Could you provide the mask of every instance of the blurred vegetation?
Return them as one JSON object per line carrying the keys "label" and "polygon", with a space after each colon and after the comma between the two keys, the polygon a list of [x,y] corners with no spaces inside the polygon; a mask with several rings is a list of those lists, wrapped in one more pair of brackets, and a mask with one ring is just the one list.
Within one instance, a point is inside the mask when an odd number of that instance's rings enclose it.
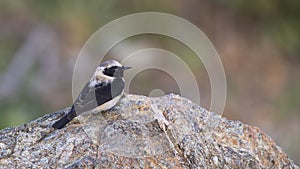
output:
{"label": "blurred vegetation", "polygon": [[300,37],[300,1],[294,0],[278,1],[280,0],[268,0],[262,1],[258,0],[250,1],[233,0],[227,2],[233,10],[234,9],[239,15],[247,16],[254,21],[254,23],[259,25],[262,28],[260,33],[262,36],[266,36],[272,40],[286,53],[285,57],[290,57],[287,59],[300,59],[299,52],[300,54],[300,45],[299,41]]}
{"label": "blurred vegetation", "polygon": [[[49,30],[51,36],[46,36],[40,42],[46,41],[50,37],[54,37],[58,53],[50,51],[54,57],[50,59],[44,56],[44,52],[37,52],[36,58],[27,61],[33,63],[24,75],[18,88],[7,95],[0,95],[0,103],[1,111],[0,128],[20,125],[47,113],[69,106],[72,101],[70,88],[74,63],[80,49],[88,38],[103,25],[122,16],[138,12],[153,11],[174,14],[184,18],[196,25],[206,34],[219,52],[225,68],[228,84],[228,93],[225,117],[238,120],[260,127],[279,143],[298,164],[300,163],[300,149],[298,145],[300,141],[299,126],[300,76],[300,1],[294,0],[281,1],[277,0],[260,0],[248,1],[234,0],[230,1],[218,0],[195,0],[181,1],[177,0],[155,1],[141,1],[135,0],[127,1],[107,1],[53,0],[49,1],[43,0],[16,1],[2,0],[0,4],[0,86],[4,84],[5,76],[15,59],[17,54],[30,40],[30,34],[40,26]],[[207,108],[210,101],[210,91],[209,80],[203,67],[199,67],[198,60],[193,57],[193,53],[184,45],[171,38],[153,35],[144,35],[130,38],[134,45],[146,42],[152,47],[162,48],[174,52],[190,65],[194,72],[200,73],[197,79],[202,93],[203,106]],[[138,89],[145,84],[145,77],[155,78],[158,71],[153,71],[152,74],[140,74],[135,80],[136,86],[130,87]],[[146,83],[155,86],[169,84],[165,81],[157,80],[158,84]],[[162,74],[161,79],[173,79]],[[177,92],[177,84],[171,89]]]}

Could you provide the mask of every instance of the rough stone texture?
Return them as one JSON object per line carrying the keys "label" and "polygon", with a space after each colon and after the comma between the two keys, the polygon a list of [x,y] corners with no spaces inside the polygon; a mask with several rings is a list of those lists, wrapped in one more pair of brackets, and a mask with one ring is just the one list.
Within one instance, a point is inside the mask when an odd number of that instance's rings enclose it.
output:
{"label": "rough stone texture", "polygon": [[298,168],[274,142],[257,128],[246,125],[240,122],[227,120],[216,114],[206,110],[188,100],[172,94],[159,98],[149,98],[144,96],[128,95],[121,99],[120,103],[111,110],[106,112],[89,112],[75,119],[71,123],[61,130],[55,130],[50,127],[52,123],[61,117],[69,108],[52,114],[48,114],[36,120],[18,127],[5,129],[0,132],[0,168]]}

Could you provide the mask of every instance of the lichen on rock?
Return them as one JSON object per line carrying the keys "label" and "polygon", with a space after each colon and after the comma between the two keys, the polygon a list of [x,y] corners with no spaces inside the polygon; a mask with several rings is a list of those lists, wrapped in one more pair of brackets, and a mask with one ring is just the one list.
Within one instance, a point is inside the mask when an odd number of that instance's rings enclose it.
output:
{"label": "lichen on rock", "polygon": [[69,108],[47,115],[22,126],[0,130],[0,168],[101,168],[228,168],[298,168],[276,144],[265,134],[257,128],[249,126],[237,121],[230,121],[193,103],[189,100],[176,95],[171,94],[163,97],[153,98],[136,95],[125,95],[113,109],[103,112],[88,112],[78,117],[61,130],[55,130],[50,126],[70,109]]}

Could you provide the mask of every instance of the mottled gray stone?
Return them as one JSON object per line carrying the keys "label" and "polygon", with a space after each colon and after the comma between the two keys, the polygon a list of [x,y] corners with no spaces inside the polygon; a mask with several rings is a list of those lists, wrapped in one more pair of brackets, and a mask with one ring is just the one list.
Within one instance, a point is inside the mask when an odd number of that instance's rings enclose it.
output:
{"label": "mottled gray stone", "polygon": [[0,131],[0,168],[298,168],[274,142],[257,128],[249,126],[237,121],[230,121],[212,112],[206,110],[188,100],[173,94],[158,98],[151,98],[135,95],[124,95],[119,104],[109,111],[103,112],[88,112],[76,118],[62,130],[53,130],[50,125],[70,109],[67,109],[46,115],[31,122],[14,128],[8,128]]}

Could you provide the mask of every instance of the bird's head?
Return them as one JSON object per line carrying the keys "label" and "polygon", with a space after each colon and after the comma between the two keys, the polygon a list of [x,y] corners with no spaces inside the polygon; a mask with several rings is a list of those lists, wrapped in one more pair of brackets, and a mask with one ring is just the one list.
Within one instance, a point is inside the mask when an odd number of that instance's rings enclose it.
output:
{"label": "bird's head", "polygon": [[99,81],[101,79],[107,79],[107,80],[115,78],[122,78],[124,74],[124,71],[131,68],[132,67],[128,67],[124,66],[117,61],[113,60],[109,60],[100,64],[97,68],[94,76],[95,76],[97,81]]}

